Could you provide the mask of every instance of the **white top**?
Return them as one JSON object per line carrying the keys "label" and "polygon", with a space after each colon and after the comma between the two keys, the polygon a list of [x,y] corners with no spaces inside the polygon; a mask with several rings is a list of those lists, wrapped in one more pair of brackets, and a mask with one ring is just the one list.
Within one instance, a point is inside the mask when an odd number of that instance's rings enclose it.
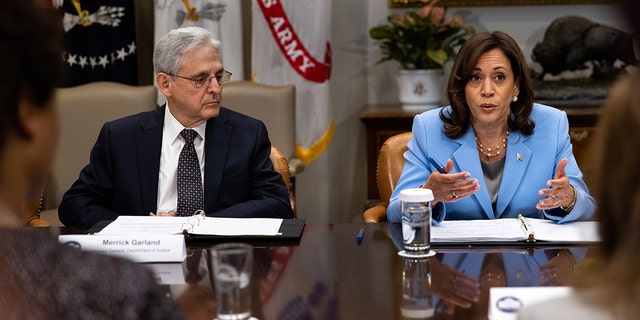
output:
{"label": "white top", "polygon": [[405,189],[400,192],[399,196],[399,200],[406,202],[425,202],[434,200],[434,197],[432,191],[433,190],[421,188],[408,188],[410,189]]}
{"label": "white top", "polygon": [[[184,128],[171,113],[168,104],[165,108],[165,112],[161,150],[159,175],[158,184],[157,213],[170,212],[177,212],[177,170],[179,155],[185,143],[184,138],[179,134]],[[198,134],[194,141],[194,146],[199,160],[203,184],[204,182],[204,135],[206,128],[206,121],[197,127],[193,128]]]}

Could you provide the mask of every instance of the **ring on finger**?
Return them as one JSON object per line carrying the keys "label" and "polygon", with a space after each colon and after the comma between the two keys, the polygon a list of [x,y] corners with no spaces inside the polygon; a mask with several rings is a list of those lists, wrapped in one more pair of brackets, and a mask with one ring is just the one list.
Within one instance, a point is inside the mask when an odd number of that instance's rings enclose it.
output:
{"label": "ring on finger", "polygon": [[452,198],[454,199],[458,198],[458,195],[454,192],[456,191],[452,191]]}
{"label": "ring on finger", "polygon": [[456,276],[454,276],[451,283],[452,283],[452,284],[455,288],[457,281],[458,277]]}

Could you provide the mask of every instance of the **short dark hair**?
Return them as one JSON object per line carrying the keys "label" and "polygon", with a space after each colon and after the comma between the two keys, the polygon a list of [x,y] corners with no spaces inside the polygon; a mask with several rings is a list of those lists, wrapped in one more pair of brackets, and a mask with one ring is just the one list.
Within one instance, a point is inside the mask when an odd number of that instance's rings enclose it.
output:
{"label": "short dark hair", "polygon": [[491,33],[487,32],[479,33],[468,39],[463,45],[457,55],[449,78],[447,92],[452,109],[451,113],[445,114],[444,108],[439,115],[444,122],[444,132],[446,136],[453,139],[462,136],[468,128],[471,116],[465,95],[465,88],[473,73],[479,58],[485,53],[494,49],[500,49],[510,61],[515,80],[519,83],[518,101],[511,103],[511,112],[513,116],[508,119],[509,130],[518,130],[525,135],[531,135],[535,126],[534,122],[530,119],[534,98],[531,77],[523,52],[513,38],[505,33],[497,31]]}
{"label": "short dark hair", "polygon": [[0,148],[4,147],[8,132],[16,129],[18,103],[22,97],[28,97],[39,107],[45,107],[52,98],[55,89],[61,82],[63,73],[62,50],[63,43],[62,20],[59,13],[54,9],[44,4],[43,0],[22,0],[18,1],[0,1]]}

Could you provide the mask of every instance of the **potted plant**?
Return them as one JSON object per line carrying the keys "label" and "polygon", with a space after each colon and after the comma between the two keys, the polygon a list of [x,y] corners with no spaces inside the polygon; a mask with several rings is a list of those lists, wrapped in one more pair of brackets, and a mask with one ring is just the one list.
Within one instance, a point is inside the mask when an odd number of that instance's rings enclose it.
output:
{"label": "potted plant", "polygon": [[400,100],[405,108],[428,108],[435,107],[442,100],[441,95],[443,68],[444,64],[454,58],[458,47],[471,35],[475,33],[474,28],[464,23],[463,18],[459,15],[454,15],[445,19],[445,8],[435,5],[437,0],[416,11],[412,10],[402,14],[392,14],[387,17],[387,23],[371,28],[369,32],[370,37],[378,42],[382,55],[379,63],[394,60],[400,63],[401,69],[398,74],[398,83]]}

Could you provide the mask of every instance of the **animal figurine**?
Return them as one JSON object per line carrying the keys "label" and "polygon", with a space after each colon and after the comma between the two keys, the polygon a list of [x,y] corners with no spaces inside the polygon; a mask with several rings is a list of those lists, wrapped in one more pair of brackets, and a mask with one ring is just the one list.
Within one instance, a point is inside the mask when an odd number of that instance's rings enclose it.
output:
{"label": "animal figurine", "polygon": [[[618,74],[624,65],[637,63],[634,52],[632,36],[619,30],[599,24],[585,18],[576,16],[565,16],[554,20],[545,31],[544,39],[533,48],[532,59],[540,64],[544,70],[538,76],[541,80],[546,74],[557,75],[566,70],[570,71],[581,70],[588,67],[587,62],[591,62],[593,66],[592,77],[601,78],[611,78]],[[618,59],[623,64],[620,68],[613,65]]]}

